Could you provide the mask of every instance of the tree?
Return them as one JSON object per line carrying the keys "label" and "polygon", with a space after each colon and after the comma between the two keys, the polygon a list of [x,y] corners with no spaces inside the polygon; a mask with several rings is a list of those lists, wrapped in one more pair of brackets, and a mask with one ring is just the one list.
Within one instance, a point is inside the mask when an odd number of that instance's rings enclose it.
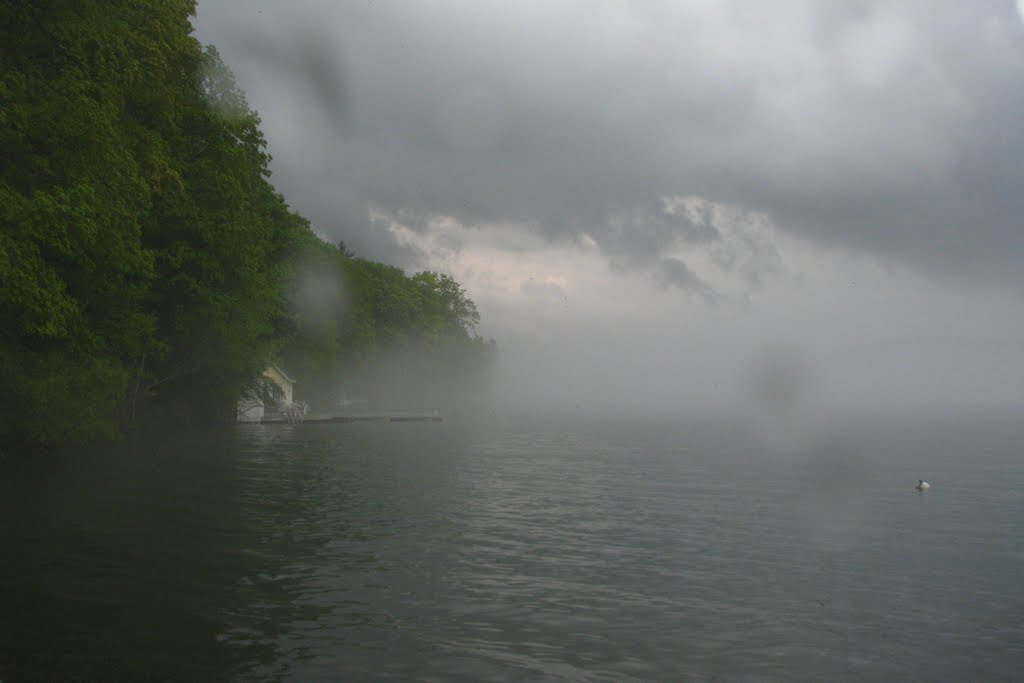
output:
{"label": "tree", "polygon": [[309,231],[305,221],[291,213],[269,183],[268,159],[258,120],[214,50],[204,51],[191,34],[191,0],[82,0],[78,2],[0,3],[0,175],[0,385],[0,438],[44,445],[111,435],[145,411],[150,400],[204,416],[227,407],[286,327],[276,280],[296,234]]}
{"label": "tree", "polygon": [[448,275],[429,271],[425,271],[416,274],[412,279],[420,288],[429,320],[433,326],[433,333],[462,333],[467,336],[472,336],[481,319],[474,302],[467,296],[465,291],[458,282]]}
{"label": "tree", "polygon": [[160,187],[142,233],[144,244],[155,253],[158,277],[150,291],[164,347],[152,363],[146,394],[164,406],[181,406],[191,401],[200,404],[188,410],[215,417],[226,412],[240,388],[256,377],[281,334],[288,326],[277,281],[299,235],[309,232],[307,221],[289,212],[283,199],[269,184],[269,161],[257,114],[251,110],[215,49],[209,48],[201,54],[197,70],[180,84],[184,94],[177,131],[166,137],[179,182]]}
{"label": "tree", "polygon": [[[176,5],[170,2],[155,16],[127,3],[82,2],[73,6],[60,3],[5,3],[0,12],[0,55],[4,66],[0,79],[0,209],[0,314],[5,322],[0,339],[0,434],[39,443],[57,442],[78,434],[111,434],[131,388],[137,362],[153,342],[155,320],[142,304],[154,276],[153,259],[140,243],[140,223],[152,200],[151,187],[161,173],[158,151],[152,147],[136,112],[159,97],[144,85],[144,75],[159,70],[158,52],[148,18],[167,20]],[[187,29],[177,37],[188,39]]]}
{"label": "tree", "polygon": [[[449,276],[426,271],[410,278],[399,268],[358,258],[341,242],[336,247],[322,242],[270,184],[269,158],[259,119],[215,49],[202,47],[192,35],[193,0],[45,0],[0,3],[0,241],[0,444],[51,445],[108,437],[150,416],[177,421],[231,418],[239,396],[260,391],[260,377],[268,359],[281,357],[327,390],[355,367],[366,368],[388,351],[408,352],[409,375],[457,366],[443,354],[480,347],[474,330],[480,316],[463,289]],[[311,273],[336,281],[344,296],[312,312],[304,306],[303,288]]]}

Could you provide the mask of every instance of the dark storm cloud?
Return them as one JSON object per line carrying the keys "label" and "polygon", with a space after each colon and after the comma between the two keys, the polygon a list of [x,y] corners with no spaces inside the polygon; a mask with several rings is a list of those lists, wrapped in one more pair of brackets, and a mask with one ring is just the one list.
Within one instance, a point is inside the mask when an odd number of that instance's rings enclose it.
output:
{"label": "dark storm cloud", "polygon": [[709,303],[714,303],[720,299],[720,295],[712,288],[699,278],[680,258],[668,257],[659,261],[656,272],[657,280],[664,286],[669,286],[701,296]]}
{"label": "dark storm cloud", "polygon": [[[663,197],[693,195],[768,214],[779,227],[823,244],[850,247],[919,266],[938,276],[1024,286],[1024,131],[1024,33],[1011,1],[901,0],[867,2],[687,3],[566,2],[554,3],[400,2],[300,2],[281,4],[206,0],[197,21],[200,39],[217,44],[262,113],[275,157],[275,183],[321,230],[372,256],[409,259],[368,216],[371,209],[425,216],[447,214],[468,223],[527,222],[554,236],[587,232],[613,260],[683,286],[695,273],[669,251],[680,243],[721,244],[716,227],[665,214]],[[736,259],[719,249],[720,263]]]}

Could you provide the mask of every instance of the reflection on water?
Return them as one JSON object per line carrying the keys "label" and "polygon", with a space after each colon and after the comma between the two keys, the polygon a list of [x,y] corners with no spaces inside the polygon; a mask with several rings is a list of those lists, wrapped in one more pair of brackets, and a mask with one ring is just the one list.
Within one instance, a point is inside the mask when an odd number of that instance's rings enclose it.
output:
{"label": "reflection on water", "polygon": [[[932,680],[1009,678],[1024,665],[1021,583],[1024,577],[1017,488],[1024,482],[1020,429],[1010,422],[842,430],[799,452],[768,448],[729,429],[624,425],[535,426],[466,435],[447,425],[251,425],[223,435],[141,439],[116,447],[9,467],[0,489],[3,539],[0,680],[334,680],[392,676],[428,680],[481,679]],[[924,474],[937,486],[926,495],[913,493],[912,484]]]}
{"label": "reflection on water", "polygon": [[240,669],[260,666],[272,673],[281,658],[274,648],[291,622],[320,617],[326,608],[290,600],[286,578],[300,557],[316,552],[313,542],[280,533],[303,510],[296,470],[285,460],[257,450],[244,452],[235,438],[209,436],[139,441],[100,451],[69,453],[53,461],[17,465],[3,487],[3,531],[8,552],[0,568],[2,586],[10,588],[1,618],[6,640],[0,648],[0,672],[28,672],[27,678],[42,680],[154,680],[221,679]]}

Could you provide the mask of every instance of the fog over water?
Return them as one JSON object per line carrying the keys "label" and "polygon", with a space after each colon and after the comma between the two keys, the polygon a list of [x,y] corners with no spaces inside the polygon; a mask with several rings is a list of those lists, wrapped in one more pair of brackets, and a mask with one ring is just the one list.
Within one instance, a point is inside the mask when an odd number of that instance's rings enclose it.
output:
{"label": "fog over water", "polygon": [[[263,120],[275,186],[323,239],[410,271],[435,270],[453,275],[480,309],[479,335],[497,341],[467,360],[445,347],[425,361],[407,348],[341,369],[344,387],[308,368],[293,398],[311,403],[311,419],[241,423],[209,432],[177,420],[134,431],[121,440],[5,462],[0,484],[0,680],[237,680],[246,681],[429,680],[1014,681],[1024,669],[1024,550],[1020,493],[1024,485],[1024,24],[1014,0],[515,0],[197,0],[196,37],[217,47]],[[309,262],[295,269],[290,305],[304,333],[326,338],[350,296],[336,272]]]}
{"label": "fog over water", "polygon": [[218,48],[261,115],[273,157],[274,183],[324,238],[411,270],[438,269],[456,276],[480,307],[482,335],[498,339],[501,369],[497,405],[511,410],[738,414],[770,422],[803,421],[832,411],[1018,410],[1024,406],[1024,165],[1024,28],[1013,1],[911,1],[708,3],[559,2],[555,3],[263,1],[200,1],[196,36]]}

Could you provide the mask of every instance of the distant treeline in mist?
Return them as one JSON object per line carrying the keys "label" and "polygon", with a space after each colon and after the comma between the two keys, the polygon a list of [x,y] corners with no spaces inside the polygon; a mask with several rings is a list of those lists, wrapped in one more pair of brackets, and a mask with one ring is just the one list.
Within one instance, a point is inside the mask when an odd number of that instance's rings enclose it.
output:
{"label": "distant treeline in mist", "polygon": [[213,47],[204,48],[192,35],[193,0],[43,0],[39,2],[0,2],[0,439],[7,444],[60,445],[116,436],[132,425],[151,420],[192,422],[233,418],[238,397],[254,387],[268,362],[282,362],[302,378],[330,380],[367,369],[384,353],[424,350],[416,362],[424,365],[444,358],[452,369],[471,365],[493,347],[476,337],[477,309],[454,280],[431,272],[410,277],[397,268],[356,258],[343,248],[322,242],[272,187],[261,122]]}
{"label": "distant treeline in mist", "polygon": [[480,320],[476,306],[456,280],[442,273],[428,271],[409,276],[400,268],[355,257],[342,243],[334,247],[307,232],[295,257],[285,267],[286,316],[293,328],[275,356],[296,379],[295,397],[308,401],[316,412],[331,412],[340,399],[367,399],[376,410],[450,408],[476,403],[487,387],[494,364],[495,341],[486,341],[473,331]]}

